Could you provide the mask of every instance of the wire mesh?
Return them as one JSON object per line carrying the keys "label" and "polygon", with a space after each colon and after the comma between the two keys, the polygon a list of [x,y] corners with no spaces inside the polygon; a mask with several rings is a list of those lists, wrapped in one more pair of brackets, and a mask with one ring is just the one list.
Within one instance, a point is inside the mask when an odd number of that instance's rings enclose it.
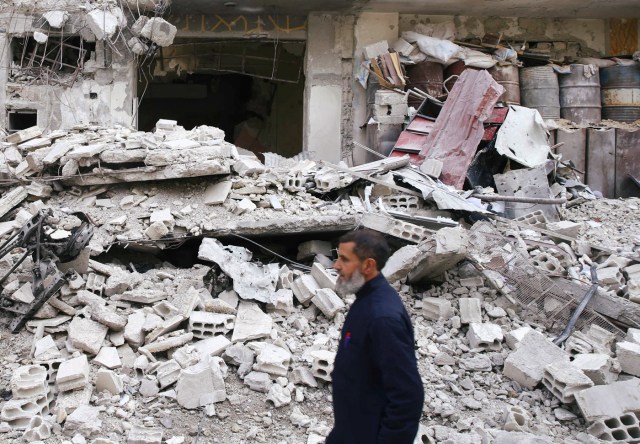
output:
{"label": "wire mesh", "polygon": [[[518,239],[507,237],[489,222],[477,222],[472,228],[470,234],[472,256],[484,269],[485,273],[494,283],[500,292],[523,309],[523,316],[530,317],[545,326],[551,332],[558,333],[565,327],[577,306],[590,287],[564,278],[549,276],[533,265],[526,250],[518,244]],[[592,325],[596,325],[615,334],[620,338],[624,337],[623,331],[587,306],[576,322],[575,330],[582,330]]]}

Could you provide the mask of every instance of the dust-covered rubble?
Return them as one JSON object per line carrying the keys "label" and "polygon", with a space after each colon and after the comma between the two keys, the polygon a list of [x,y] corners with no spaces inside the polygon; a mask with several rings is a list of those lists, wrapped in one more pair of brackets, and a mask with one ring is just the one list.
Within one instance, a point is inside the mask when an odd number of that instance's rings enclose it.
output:
{"label": "dust-covered rubble", "polygon": [[[398,290],[414,324],[418,361],[426,396],[417,442],[476,443],[634,441],[638,422],[640,361],[639,199],[593,200],[559,208],[559,221],[549,221],[533,212],[517,219],[472,220],[444,207],[453,201],[477,205],[425,177],[418,180],[404,161],[380,162],[354,170],[303,160],[283,168],[270,166],[224,142],[215,128],[202,127],[187,132],[170,122],[160,122],[152,135],[120,129],[78,128],[31,152],[19,146],[43,134],[31,131],[4,142],[6,178],[24,180],[3,195],[2,237],[8,239],[42,210],[50,208],[46,236],[67,240],[83,221],[73,212],[82,211],[96,226],[92,240],[74,262],[65,284],[26,324],[27,330],[12,336],[6,328],[0,331],[1,372],[0,439],[8,441],[147,443],[213,442],[322,443],[332,426],[330,381],[340,330],[353,297],[340,298],[335,292],[336,275],[331,268],[339,235],[361,224],[386,233],[394,252],[383,272]],[[146,169],[105,171],[103,160],[135,151],[140,155],[126,161],[154,164],[163,169],[208,158],[224,168],[205,171],[199,180],[186,172],[179,181]],[[30,303],[39,293],[30,287],[35,258],[28,257],[3,283],[3,308]],[[593,267],[600,287],[566,340],[557,340],[590,285]],[[9,271],[23,250],[11,250],[0,261],[3,272]],[[370,182],[360,177],[367,168],[374,172]],[[432,190],[421,198],[412,186]]]}

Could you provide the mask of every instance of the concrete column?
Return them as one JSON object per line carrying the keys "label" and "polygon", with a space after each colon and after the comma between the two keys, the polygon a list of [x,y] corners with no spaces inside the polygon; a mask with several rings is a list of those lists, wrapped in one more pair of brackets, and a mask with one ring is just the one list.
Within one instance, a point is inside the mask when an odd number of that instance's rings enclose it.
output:
{"label": "concrete column", "polygon": [[341,157],[342,71],[341,54],[342,50],[336,38],[337,32],[338,17],[330,14],[318,13],[311,13],[308,18],[307,48],[305,62],[305,71],[306,79],[304,96],[303,151],[315,152],[315,158],[332,162],[338,162]]}
{"label": "concrete column", "polygon": [[6,129],[8,122],[7,123],[6,100],[6,86],[8,78],[8,68],[10,65],[11,50],[10,52],[10,41],[8,38],[6,33],[0,33],[0,104],[2,104],[0,107],[0,130]]}
{"label": "concrete column", "polygon": [[[382,40],[387,40],[390,45],[399,37],[399,13],[363,13],[356,18],[354,30],[354,55],[353,66],[354,70],[353,93],[353,140],[367,146],[367,139],[366,130],[360,128],[367,121],[369,110],[368,110],[366,90],[357,82],[357,72],[363,59],[363,47]],[[367,154],[364,150],[355,148],[353,152],[354,164],[366,163]]]}

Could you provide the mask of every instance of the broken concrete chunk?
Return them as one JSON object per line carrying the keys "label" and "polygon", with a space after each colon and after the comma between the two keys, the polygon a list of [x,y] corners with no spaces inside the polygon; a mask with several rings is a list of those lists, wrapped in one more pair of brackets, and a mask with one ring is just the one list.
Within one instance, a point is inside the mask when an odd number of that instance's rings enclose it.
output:
{"label": "broken concrete chunk", "polygon": [[640,410],[640,399],[637,394],[640,393],[640,379],[636,378],[628,380],[615,382],[608,385],[601,385],[592,387],[575,394],[575,398],[578,406],[585,420],[590,422],[600,419],[604,419],[620,417],[626,412]]}
{"label": "broken concrete chunk", "polygon": [[62,28],[68,19],[70,15],[65,11],[47,11],[42,14],[44,19],[48,22],[50,27],[58,29]]}
{"label": "broken concrete chunk", "polygon": [[232,342],[242,342],[269,336],[272,328],[272,321],[271,317],[263,312],[257,304],[248,302],[241,302],[238,308],[238,312],[232,338]]}
{"label": "broken concrete chunk", "polygon": [[544,374],[544,370],[547,365],[558,362],[569,364],[569,355],[550,341],[545,336],[538,332],[531,330],[521,339],[519,347],[505,359],[503,374],[519,383],[521,386],[532,390],[542,379]]}
{"label": "broken concrete chunk", "polygon": [[176,386],[176,391],[177,401],[183,408],[192,409],[218,402],[224,401],[227,395],[223,376],[219,366],[215,360],[207,359],[199,363],[182,371]]}
{"label": "broken concrete chunk", "polygon": [[467,337],[472,348],[479,349],[497,351],[501,350],[501,343],[503,339],[503,334],[499,325],[487,323],[470,323]]}
{"label": "broken concrete chunk", "polygon": [[267,373],[261,372],[252,371],[244,377],[244,383],[252,390],[264,393],[268,393],[271,386],[272,386],[272,382],[270,377]]}
{"label": "broken concrete chunk", "polygon": [[7,143],[17,144],[33,139],[42,135],[42,131],[38,126],[34,126],[16,132],[6,137],[5,140]]}
{"label": "broken concrete chunk", "polygon": [[616,346],[616,355],[622,371],[628,374],[636,376],[640,376],[640,344],[629,342],[618,342]]}
{"label": "broken concrete chunk", "polygon": [[111,370],[105,369],[99,369],[96,376],[95,386],[98,393],[105,391],[109,392],[113,395],[118,395],[122,392],[124,388],[124,384],[121,376],[117,375],[116,373]]}
{"label": "broken concrete chunk", "polygon": [[232,182],[228,180],[209,185],[205,191],[203,198],[203,203],[207,205],[216,205],[224,203],[228,196],[232,186]]}
{"label": "broken concrete chunk", "polygon": [[201,243],[197,258],[218,264],[225,273],[233,279],[234,289],[242,299],[254,299],[260,302],[270,302],[271,294],[275,291],[279,272],[278,264],[273,263],[263,266],[250,262],[251,254],[248,250],[240,247],[224,247],[217,239],[205,238]]}
{"label": "broken concrete chunk", "polygon": [[211,356],[211,357],[220,355],[231,345],[231,341],[228,340],[225,336],[221,335],[218,335],[196,342],[192,344],[194,348],[200,356]]}
{"label": "broken concrete chunk", "polygon": [[66,361],[60,364],[57,374],[56,381],[56,385],[60,391],[65,391],[83,388],[88,383],[89,373],[89,364],[86,355],[82,355],[80,356]]}
{"label": "broken concrete chunk", "polygon": [[241,176],[248,176],[263,173],[265,169],[264,165],[254,158],[249,156],[240,156],[240,158],[235,162],[233,166],[233,170],[237,172]]}
{"label": "broken concrete chunk", "polygon": [[69,341],[73,346],[90,354],[95,355],[100,351],[106,337],[108,331],[108,327],[90,319],[78,317],[74,317],[68,328]]}
{"label": "broken concrete chunk", "polygon": [[[163,429],[158,427],[146,427],[134,425],[130,430],[127,436],[127,444],[161,444],[163,437]],[[172,440],[166,441],[168,442]]]}
{"label": "broken concrete chunk", "polygon": [[338,311],[344,309],[345,305],[342,299],[332,290],[328,288],[320,288],[315,293],[315,294],[311,300],[312,303],[317,306],[328,319],[332,319]]}
{"label": "broken concrete chunk", "polygon": [[121,367],[122,363],[120,358],[115,347],[103,347],[98,354],[93,360],[93,362],[102,366],[108,369],[115,369]]}
{"label": "broken concrete chunk", "polygon": [[97,40],[101,40],[110,39],[115,33],[119,24],[119,19],[109,11],[100,9],[95,9],[86,14],[86,19],[88,27],[95,36]]}
{"label": "broken concrete chunk", "polygon": [[173,25],[160,17],[153,17],[148,20],[140,32],[141,36],[149,39],[159,46],[162,47],[170,46],[173,42],[177,32],[177,28]]}
{"label": "broken concrete chunk", "polygon": [[292,357],[290,352],[280,347],[270,344],[264,344],[264,345],[258,354],[253,369],[257,371],[266,373],[277,376],[287,376],[289,364]]}
{"label": "broken concrete chunk", "polygon": [[93,407],[86,405],[81,405],[70,414],[66,419],[64,426],[63,433],[68,436],[72,436],[77,433],[83,436],[89,437],[94,436],[100,433],[102,429],[102,422],[99,418],[100,411],[97,407]]}

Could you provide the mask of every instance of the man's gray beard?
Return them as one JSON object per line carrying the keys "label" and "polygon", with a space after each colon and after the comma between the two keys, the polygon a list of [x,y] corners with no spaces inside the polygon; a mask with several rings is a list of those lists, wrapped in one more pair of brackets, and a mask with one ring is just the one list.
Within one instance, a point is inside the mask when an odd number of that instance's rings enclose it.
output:
{"label": "man's gray beard", "polygon": [[356,269],[352,274],[350,278],[346,280],[341,277],[338,278],[335,291],[339,296],[343,298],[350,294],[354,294],[358,292],[364,285],[366,281],[364,277],[360,271]]}

